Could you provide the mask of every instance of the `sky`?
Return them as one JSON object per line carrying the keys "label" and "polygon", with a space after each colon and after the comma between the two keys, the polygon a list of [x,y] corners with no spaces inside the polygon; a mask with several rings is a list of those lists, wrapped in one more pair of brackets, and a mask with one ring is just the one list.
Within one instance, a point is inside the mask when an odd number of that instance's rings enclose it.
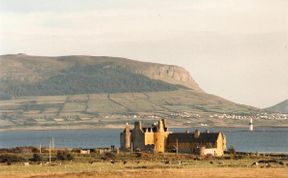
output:
{"label": "sky", "polygon": [[250,105],[262,108],[273,105],[288,98],[288,0],[282,0],[144,0],[24,0],[0,0],[0,54],[23,53],[34,55],[53,56],[79,54],[86,55],[99,55],[124,57],[142,61],[170,64],[181,66],[188,70],[192,76],[204,91],[217,95],[238,103]]}

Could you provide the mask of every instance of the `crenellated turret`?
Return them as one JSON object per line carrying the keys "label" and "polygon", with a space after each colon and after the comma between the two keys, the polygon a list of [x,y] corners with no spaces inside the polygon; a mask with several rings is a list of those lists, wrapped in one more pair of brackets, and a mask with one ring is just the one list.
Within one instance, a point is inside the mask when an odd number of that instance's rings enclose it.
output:
{"label": "crenellated turret", "polygon": [[158,121],[157,130],[154,134],[154,141],[155,145],[154,150],[156,152],[163,152],[161,153],[165,152],[165,147],[167,138],[169,133],[168,134],[168,130],[166,126],[166,121],[163,119],[162,119]]}

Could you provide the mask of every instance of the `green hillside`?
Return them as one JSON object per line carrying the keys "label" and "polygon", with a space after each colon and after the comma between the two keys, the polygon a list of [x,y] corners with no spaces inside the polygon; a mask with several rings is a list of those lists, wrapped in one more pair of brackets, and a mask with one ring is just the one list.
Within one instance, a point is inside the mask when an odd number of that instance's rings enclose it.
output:
{"label": "green hillside", "polygon": [[288,99],[286,100],[285,100],[275,105],[265,109],[266,110],[272,112],[284,113],[288,113]]}
{"label": "green hillside", "polygon": [[168,91],[176,90],[183,87],[171,84],[158,80],[151,79],[146,76],[134,73],[120,66],[114,65],[110,63],[101,63],[103,64],[87,65],[76,65],[69,69],[61,71],[61,73],[44,80],[29,83],[25,82],[20,82],[10,81],[1,83],[1,92],[2,98],[8,98],[26,96],[42,96],[65,95],[81,94],[102,93],[111,93],[134,92]]}
{"label": "green hillside", "polygon": [[152,120],[163,118],[168,119],[169,124],[173,126],[198,126],[202,123],[206,123],[212,126],[232,126],[246,124],[246,121],[239,121],[215,118],[209,117],[214,114],[228,114],[247,115],[259,112],[257,108],[249,106],[238,104],[204,92],[185,69],[178,66],[141,62],[123,58],[99,56],[70,56],[54,57],[32,56],[20,54],[16,55],[6,55],[0,56],[0,129],[15,129],[78,128],[111,127],[118,127],[127,122],[133,123],[135,119]]}
{"label": "green hillside", "polygon": [[[0,101],[0,112],[2,113],[0,121],[0,129],[21,128],[38,128],[42,129],[49,128],[80,128],[109,127],[111,124],[113,127],[122,126],[127,122],[132,123],[136,120],[153,120],[161,118],[166,118],[171,126],[198,126],[202,123],[207,123],[211,126],[236,126],[236,121],[210,118],[209,115],[217,113],[231,113],[243,115],[256,112],[255,108],[236,104],[215,96],[201,93],[196,93],[191,90],[180,89],[174,91],[123,93],[107,93],[58,96],[38,96],[20,97],[13,99]],[[237,121],[246,125],[247,121]]]}

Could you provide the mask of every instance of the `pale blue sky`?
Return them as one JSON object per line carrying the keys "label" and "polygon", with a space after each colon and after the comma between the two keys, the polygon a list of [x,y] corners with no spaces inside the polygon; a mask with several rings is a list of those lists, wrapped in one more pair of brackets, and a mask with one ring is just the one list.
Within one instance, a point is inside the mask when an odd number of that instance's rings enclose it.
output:
{"label": "pale blue sky", "polygon": [[261,107],[269,106],[288,98],[288,1],[283,0],[152,0],[38,0],[0,0],[0,54],[15,53],[23,52],[32,55],[50,55],[54,56],[75,54],[120,56],[139,60],[179,65],[187,69],[203,89],[210,93],[221,96],[236,102]]}

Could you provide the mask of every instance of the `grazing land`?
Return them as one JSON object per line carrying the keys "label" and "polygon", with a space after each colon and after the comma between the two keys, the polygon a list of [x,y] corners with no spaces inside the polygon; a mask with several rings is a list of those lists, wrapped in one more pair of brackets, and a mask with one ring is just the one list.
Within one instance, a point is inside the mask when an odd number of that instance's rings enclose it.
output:
{"label": "grazing land", "polygon": [[[108,127],[113,128],[121,126],[127,122],[132,123],[136,120],[157,120],[163,118],[167,119],[168,123],[171,127],[195,127],[199,126],[203,123],[209,126],[228,127],[233,127],[246,126],[249,121],[249,115],[254,112],[252,108],[241,106],[228,101],[223,102],[223,100],[216,96],[198,93],[194,93],[190,90],[181,89],[176,91],[162,92],[123,93],[103,94],[88,94],[60,96],[50,96],[22,97],[10,100],[1,100],[0,105],[1,117],[0,115],[1,130],[22,129],[51,129],[55,128],[59,129],[72,128],[99,128]],[[287,126],[287,119],[278,120],[276,119],[260,119],[254,124],[258,126]],[[237,115],[242,118],[235,117],[235,119],[222,117],[223,113],[229,114],[233,116]],[[218,117],[210,117],[216,113]]]}
{"label": "grazing land", "polygon": [[[0,109],[2,114],[0,119],[1,125],[0,129],[35,128],[41,129],[66,126],[82,128],[86,128],[92,125],[95,127],[105,127],[108,125],[120,126],[128,122],[134,122],[135,119],[156,120],[154,119],[164,118],[168,119],[169,125],[176,126],[182,126],[193,124],[207,123],[211,126],[222,126],[232,124],[229,120],[209,118],[209,114],[216,112],[219,113],[233,113],[236,109],[239,114],[246,114],[251,111],[249,107],[240,107],[236,104],[228,102],[222,102],[222,99],[213,96],[205,97],[201,93],[192,95],[191,90],[175,90],[177,91],[163,92],[125,93],[105,94],[91,94],[79,95],[57,96],[51,96],[23,97],[12,100],[2,100],[0,104]],[[246,126],[247,123],[240,121],[238,124],[245,123]],[[237,125],[234,121],[233,126]]]}
{"label": "grazing land", "polygon": [[[41,161],[37,160],[33,160],[34,156],[30,153],[23,154],[15,153],[0,153],[1,160],[0,169],[0,177],[12,178],[33,177],[80,177],[105,177],[109,178],[116,177],[148,177],[155,178],[160,176],[165,177],[192,177],[215,177],[239,178],[246,177],[252,178],[260,177],[271,177],[284,178],[288,176],[288,155],[269,155],[247,154],[227,154],[220,158],[207,157],[203,158],[188,154],[183,154],[167,153],[163,154],[143,153],[122,153],[116,154],[111,152],[102,154],[93,152],[84,156],[71,150],[67,153],[72,154],[71,160],[59,160],[63,158],[58,156],[55,151],[52,155],[52,163],[47,163],[48,157],[48,153],[42,153],[41,157]],[[17,156],[19,161],[13,162],[3,162],[3,158],[8,155]],[[10,161],[15,160],[10,158]]]}
{"label": "grazing land", "polygon": [[[86,167],[91,167],[91,165],[85,164],[81,165],[77,164],[73,166],[66,166],[66,169],[61,168],[61,170],[51,169],[51,168],[43,170],[38,167],[32,166],[29,168],[22,168],[13,167],[18,171],[12,171],[8,173],[1,173],[2,178],[16,178],[29,177],[33,178],[48,177],[63,178],[94,177],[113,178],[118,177],[122,178],[127,177],[144,178],[142,177],[153,178],[165,177],[170,178],[185,178],[193,176],[194,177],[204,178],[208,177],[221,178],[259,178],[259,174],[263,178],[286,178],[288,175],[288,171],[283,168],[266,168],[262,169],[254,168],[160,168],[140,168],[136,169],[128,168],[118,169],[114,167],[108,166],[104,164],[97,168],[90,168],[90,170]],[[99,170],[106,166],[105,170]],[[108,171],[108,167],[110,168]],[[71,172],[68,171],[71,170]]]}

